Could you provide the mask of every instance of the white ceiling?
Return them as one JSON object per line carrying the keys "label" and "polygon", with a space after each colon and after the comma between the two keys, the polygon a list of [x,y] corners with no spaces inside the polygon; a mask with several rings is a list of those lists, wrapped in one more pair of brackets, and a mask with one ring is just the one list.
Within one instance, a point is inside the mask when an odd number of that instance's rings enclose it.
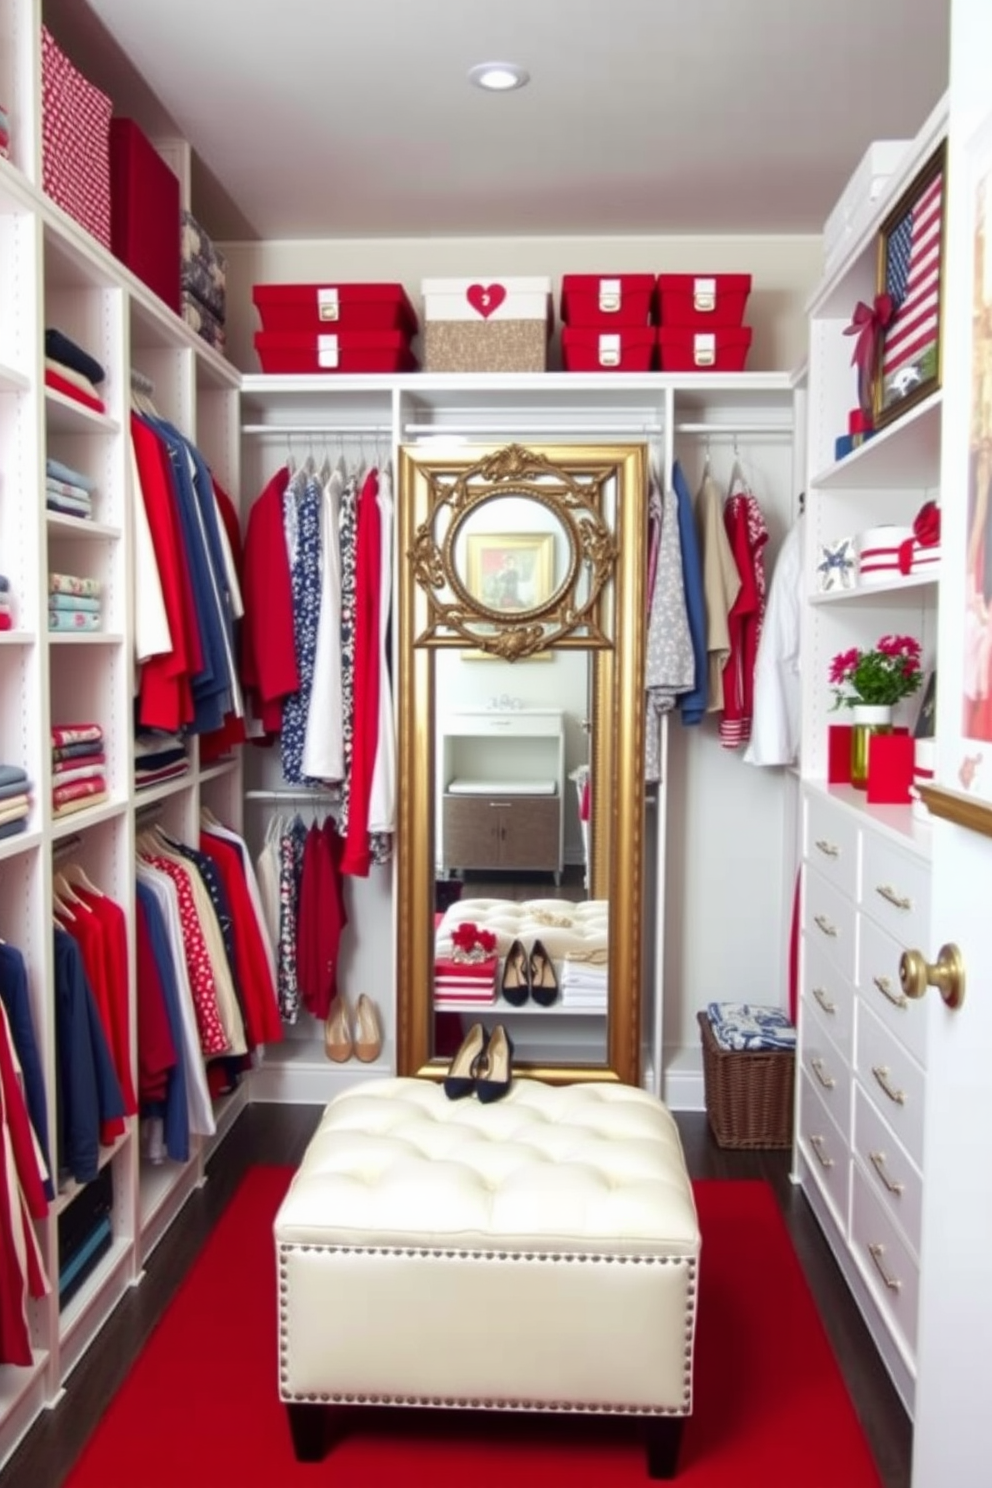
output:
{"label": "white ceiling", "polygon": [[[913,136],[947,85],[949,0],[535,0],[99,0],[88,6],[151,87],[163,111],[194,145],[207,171],[224,185],[239,232],[213,221],[216,234],[287,238],[331,236],[817,232],[857,161],[872,139]],[[518,61],[532,73],[527,89],[489,96],[467,85],[468,67],[489,59]]]}

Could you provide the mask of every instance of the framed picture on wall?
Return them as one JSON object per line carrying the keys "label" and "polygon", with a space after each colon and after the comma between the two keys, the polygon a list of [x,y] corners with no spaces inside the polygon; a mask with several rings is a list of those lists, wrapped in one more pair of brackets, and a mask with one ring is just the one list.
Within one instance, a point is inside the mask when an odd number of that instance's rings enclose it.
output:
{"label": "framed picture on wall", "polygon": [[921,170],[880,228],[876,294],[887,299],[887,320],[882,331],[874,372],[873,405],[875,428],[882,427],[940,388],[941,314],[944,244],[946,149],[943,143]]}
{"label": "framed picture on wall", "polygon": [[467,536],[468,588],[475,599],[490,609],[514,613],[525,613],[542,605],[551,597],[553,578],[554,534],[549,532],[507,534],[473,532]]}

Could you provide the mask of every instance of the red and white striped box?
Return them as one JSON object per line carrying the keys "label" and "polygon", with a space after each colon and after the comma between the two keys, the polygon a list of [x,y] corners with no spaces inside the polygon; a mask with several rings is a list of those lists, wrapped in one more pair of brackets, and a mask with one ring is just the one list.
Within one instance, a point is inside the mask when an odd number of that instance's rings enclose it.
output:
{"label": "red and white striped box", "polygon": [[931,737],[914,739],[913,779],[910,794],[912,801],[912,814],[923,820],[930,820],[930,814],[919,794],[917,787],[921,785],[932,784],[935,778],[936,756],[936,739]]}
{"label": "red and white striped box", "polygon": [[868,529],[860,534],[857,541],[859,584],[863,586],[884,583],[903,576],[900,564],[900,550],[903,544],[912,539],[912,528],[893,525],[886,525]]}
{"label": "red and white striped box", "polygon": [[110,126],[113,107],[111,100],[77,70],[47,29],[42,26],[42,182],[44,192],[106,248],[111,249],[111,203]]}

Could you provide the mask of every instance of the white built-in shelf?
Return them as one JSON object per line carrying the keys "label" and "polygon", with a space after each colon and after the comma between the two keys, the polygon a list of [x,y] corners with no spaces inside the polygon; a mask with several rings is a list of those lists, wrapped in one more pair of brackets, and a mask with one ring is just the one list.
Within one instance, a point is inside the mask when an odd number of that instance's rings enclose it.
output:
{"label": "white built-in shelf", "polygon": [[134,1247],[131,1238],[121,1235],[113,1238],[110,1247],[59,1316],[59,1328],[60,1340],[64,1347],[70,1336],[98,1301],[102,1292],[120,1268],[132,1261]]}
{"label": "white built-in shelf", "polygon": [[884,427],[863,444],[816,475],[811,482],[812,490],[876,490],[903,486],[916,490],[937,486],[940,476],[942,392],[939,390]]}
{"label": "white built-in shelf", "polygon": [[924,590],[935,587],[939,582],[940,572],[931,570],[926,575],[910,576],[898,576],[868,585],[847,590],[836,590],[823,593],[813,593],[808,596],[808,601],[811,605],[860,604],[871,604],[876,601],[889,607],[901,592]]}
{"label": "white built-in shelf", "polygon": [[135,786],[134,799],[137,810],[180,793],[195,784],[195,775],[190,769],[183,774],[147,787]]}
{"label": "white built-in shelf", "polygon": [[[69,1179],[56,1195],[50,1206],[50,1212],[56,1216],[62,1213],[84,1189],[88,1185]],[[98,1172],[102,1170],[125,1146],[131,1137],[130,1130],[125,1130],[110,1147],[100,1147],[98,1159]]]}
{"label": "white built-in shelf", "polygon": [[201,769],[198,777],[201,784],[229,775],[236,770],[240,761],[235,757],[217,761]]}
{"label": "white built-in shelf", "polygon": [[929,820],[915,815],[911,806],[869,804],[866,793],[850,785],[830,784],[821,780],[805,779],[804,784],[805,791],[819,795],[842,807],[863,822],[904,846],[910,846],[923,858],[930,859],[932,832]]}
{"label": "white built-in shelf", "polygon": [[23,853],[31,851],[40,845],[43,835],[41,829],[28,829],[0,840],[0,861],[9,860]]}
{"label": "white built-in shelf", "polygon": [[139,1177],[139,1204],[140,1226],[143,1233],[151,1225],[163,1207],[176,1190],[190,1174],[190,1170],[196,1166],[192,1157],[188,1163],[179,1163],[167,1158],[161,1164],[151,1164],[144,1156],[141,1161]]}
{"label": "white built-in shelf", "polygon": [[120,539],[121,529],[118,525],[105,523],[52,511],[46,511],[46,524],[50,535],[71,537],[75,539]]}
{"label": "white built-in shelf", "polygon": [[13,646],[30,645],[35,641],[35,632],[19,629],[12,629],[8,631],[0,631],[0,646]]}
{"label": "white built-in shelf", "polygon": [[120,429],[119,422],[106,413],[91,409],[53,388],[45,387],[46,422],[50,431],[76,433],[98,433],[117,434]]}
{"label": "white built-in shelf", "polygon": [[32,1349],[32,1363],[24,1366],[0,1365],[0,1416],[5,1416],[12,1412],[34,1384],[47,1366],[49,1357],[47,1351]]}
{"label": "white built-in shelf", "polygon": [[15,369],[5,364],[0,361],[0,391],[26,391],[31,387],[30,379]]}
{"label": "white built-in shelf", "polygon": [[94,806],[69,813],[63,816],[53,817],[51,829],[52,840],[57,840],[83,831],[88,828],[122,815],[126,811],[128,804],[128,797],[126,793],[116,790],[108,800],[101,802]]}
{"label": "white built-in shelf", "polygon": [[122,644],[124,636],[119,632],[96,631],[92,632],[50,631],[48,633],[50,643],[62,646],[114,646]]}
{"label": "white built-in shelf", "polygon": [[591,1017],[606,1019],[607,1007],[570,1006],[563,1003],[560,997],[551,1007],[544,1007],[530,1000],[522,1006],[516,1007],[499,996],[493,1003],[481,1003],[477,1001],[447,1001],[435,1004],[434,1013],[454,1012],[460,1014],[470,1013],[480,1017],[498,1016],[503,1019],[521,1016],[566,1017]]}

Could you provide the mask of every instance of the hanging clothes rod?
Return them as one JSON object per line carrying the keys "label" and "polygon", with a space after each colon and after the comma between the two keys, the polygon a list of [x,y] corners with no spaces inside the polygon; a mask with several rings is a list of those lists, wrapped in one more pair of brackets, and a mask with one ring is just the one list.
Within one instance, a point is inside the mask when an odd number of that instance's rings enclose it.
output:
{"label": "hanging clothes rod", "polygon": [[596,424],[585,422],[567,425],[534,422],[532,410],[530,423],[444,425],[413,423],[405,424],[405,435],[410,436],[432,436],[440,438],[454,438],[500,436],[550,438],[559,437],[580,437],[609,435],[623,437],[658,435],[664,433],[664,425],[654,422]]}
{"label": "hanging clothes rod", "polygon": [[260,424],[242,424],[241,432],[247,435],[285,437],[294,435],[305,436],[344,436],[361,435],[392,436],[392,424],[379,424],[371,423],[346,425],[338,424],[288,425]]}
{"label": "hanging clothes rod", "polygon": [[83,841],[82,834],[74,833],[58,840],[53,844],[52,851],[53,861],[63,858],[81,846]]}
{"label": "hanging clothes rod", "polygon": [[794,430],[791,423],[742,424],[693,422],[683,422],[675,424],[674,429],[675,434],[693,435],[704,437],[719,437],[745,439],[751,436],[792,436]]}
{"label": "hanging clothes rod", "polygon": [[244,793],[245,801],[277,803],[314,803],[329,802],[340,805],[340,794],[330,790],[312,789],[310,790],[249,790]]}

